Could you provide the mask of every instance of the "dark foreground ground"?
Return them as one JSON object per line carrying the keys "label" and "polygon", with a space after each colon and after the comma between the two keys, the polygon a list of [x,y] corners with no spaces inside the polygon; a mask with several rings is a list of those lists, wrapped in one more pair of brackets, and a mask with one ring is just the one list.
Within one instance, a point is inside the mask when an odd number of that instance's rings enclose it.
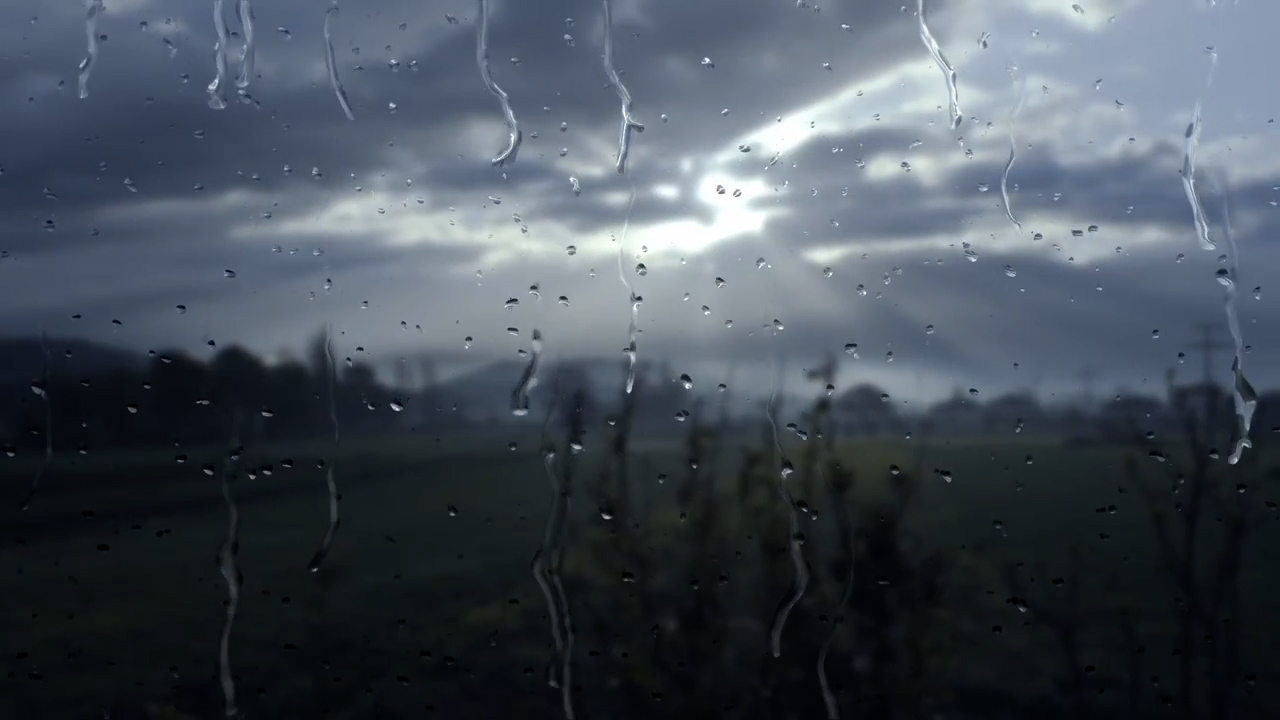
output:
{"label": "dark foreground ground", "polygon": [[[551,491],[535,440],[436,444],[410,438],[346,446],[335,459],[343,520],[331,555],[315,574],[306,568],[326,529],[327,502],[318,446],[249,451],[241,467],[259,470],[255,479],[237,476],[242,594],[230,652],[245,717],[336,718],[420,718],[563,717],[560,693],[545,682],[552,643],[544,600],[528,568],[543,535]],[[1061,636],[1016,598],[1020,591],[1049,605],[1062,587],[1087,586],[1079,623],[1079,663],[1088,666],[1089,693],[1104,696],[1089,717],[1126,717],[1121,696],[1133,692],[1132,653],[1119,651],[1124,627],[1140,636],[1144,699],[1178,717],[1175,698],[1161,704],[1157,686],[1177,671],[1171,636],[1177,597],[1157,559],[1148,514],[1122,475],[1122,448],[1075,448],[1030,441],[939,443],[916,449],[900,443],[853,443],[839,452],[864,477],[854,498],[882,497],[890,465],[919,469],[920,499],[911,521],[916,550],[941,549],[960,558],[941,605],[948,615],[946,681],[952,685],[950,717],[1072,717],[1063,684],[1082,674],[1063,665]],[[0,535],[0,718],[222,718],[223,696],[215,677],[226,590],[216,562],[228,521],[219,486],[220,452],[176,463],[169,452],[54,460],[30,509],[17,510],[34,466],[16,461],[6,469]],[[609,537],[609,518],[585,484],[574,505],[565,564],[578,570],[565,585],[580,637],[574,653],[574,704],[578,718],[694,716],[644,665],[625,671],[627,658],[591,623],[616,611],[606,592],[633,593],[628,564],[606,561],[586,548]],[[1239,691],[1279,686],[1277,668],[1280,538],[1273,518],[1250,536],[1241,573],[1246,644]],[[636,527],[679,527],[680,500],[672,489],[685,461],[677,444],[632,452]],[[788,665],[799,675],[795,717],[814,717],[805,708],[822,707],[814,652],[797,644],[774,661],[762,643],[748,666]],[[729,591],[767,566],[742,558],[754,531],[730,516],[715,574]],[[823,498],[815,490],[801,519],[806,551],[815,558],[836,539]],[[834,685],[858,662],[858,649],[835,643],[828,668]],[[837,606],[796,609],[795,629],[827,627]],[[1257,482],[1245,489],[1266,519],[1264,462]],[[672,557],[701,551],[687,543],[649,550]],[[1011,566],[1033,585],[1014,589],[1004,579]],[[583,477],[604,466],[605,457],[586,453]],[[743,616],[770,619],[778,596]],[[720,708],[724,717],[758,717],[731,703]],[[1244,703],[1241,715],[1263,717],[1263,705]],[[680,577],[671,593],[702,592]],[[791,566],[784,564],[776,588],[789,587]],[[1083,548],[1083,565],[1068,562],[1071,546]],[[1106,613],[1129,607],[1124,624]],[[727,463],[719,481],[728,486],[733,473]],[[881,710],[864,716],[907,717]],[[726,500],[724,516],[739,512]]]}

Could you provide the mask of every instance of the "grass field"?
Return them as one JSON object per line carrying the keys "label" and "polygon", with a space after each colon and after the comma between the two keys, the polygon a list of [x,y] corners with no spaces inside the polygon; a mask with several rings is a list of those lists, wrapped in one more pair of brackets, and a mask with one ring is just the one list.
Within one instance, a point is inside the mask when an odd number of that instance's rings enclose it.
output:
{"label": "grass field", "polygon": [[[534,438],[503,438],[437,442],[402,438],[346,444],[336,453],[317,445],[247,451],[244,468],[272,465],[272,474],[234,481],[241,514],[239,563],[245,583],[231,648],[241,702],[255,716],[271,713],[288,717],[418,717],[430,706],[446,717],[559,717],[558,693],[547,688],[541,674],[550,644],[541,597],[528,568],[541,538],[551,492]],[[116,719],[147,707],[174,706],[187,714],[167,717],[221,717],[222,698],[214,677],[226,592],[215,561],[227,524],[217,476],[204,473],[203,464],[222,462],[216,450],[176,463],[172,452],[54,460],[29,511],[16,509],[36,466],[16,459],[0,470],[6,506],[0,512],[0,576],[3,580],[0,717],[100,718],[114,703]],[[969,558],[947,592],[965,617],[955,636],[967,644],[970,676],[1035,688],[1049,683],[1028,657],[1044,656],[1044,638],[1008,600],[999,569],[1022,562],[1044,592],[1055,592],[1049,580],[1066,574],[1069,546],[1082,547],[1089,607],[1099,612],[1127,603],[1141,610],[1136,621],[1150,639],[1154,675],[1170,659],[1162,643],[1174,599],[1156,559],[1148,515],[1121,472],[1121,448],[1063,448],[1053,440],[854,443],[839,446],[840,458],[860,474],[854,502],[870,503],[885,493],[888,467],[922,468],[920,500],[912,525],[919,542]],[[1280,559],[1280,530],[1270,521],[1250,538],[1242,578],[1250,668],[1263,688],[1280,679],[1265,661],[1280,644],[1280,625],[1270,612],[1280,592],[1273,570]],[[677,511],[671,483],[658,483],[659,472],[676,476],[686,464],[678,444],[636,450],[629,460],[654,522]],[[326,530],[327,506],[320,457],[336,463],[343,519],[331,556],[318,573],[307,573],[307,562]],[[806,552],[819,553],[834,542],[824,496],[806,497]],[[1114,665],[1106,623],[1086,643],[1100,672]],[[594,497],[579,495],[571,522],[581,526],[600,521]],[[1253,481],[1246,492],[1261,509],[1268,489]],[[587,451],[584,477],[606,462],[602,454]],[[582,661],[578,682],[592,684],[590,660]],[[1142,472],[1158,464],[1143,456]]]}

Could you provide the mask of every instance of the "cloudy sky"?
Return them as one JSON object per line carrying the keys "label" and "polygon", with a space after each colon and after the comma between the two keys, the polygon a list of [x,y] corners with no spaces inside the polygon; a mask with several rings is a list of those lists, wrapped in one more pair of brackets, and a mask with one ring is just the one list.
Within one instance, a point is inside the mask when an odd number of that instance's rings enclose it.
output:
{"label": "cloudy sky", "polygon": [[[347,0],[330,19],[335,68],[355,118],[349,120],[327,77],[322,0],[253,0],[254,68],[247,89],[237,89],[246,37],[233,0],[223,2],[228,31],[225,109],[212,109],[207,88],[216,75],[214,1],[108,0],[96,23],[100,47],[81,99],[77,71],[87,52],[85,9],[80,3],[20,0],[0,6],[0,289],[0,333],[84,336],[135,350],[239,342],[268,355],[295,349],[327,321],[339,332],[338,351],[386,361],[419,351],[478,361],[514,359],[535,326],[543,331],[547,356],[619,357],[628,340],[629,289],[639,294],[639,355],[665,358],[697,379],[766,378],[775,361],[794,372],[833,351],[842,361],[841,383],[874,380],[902,399],[922,398],[972,386],[986,394],[1024,386],[1061,394],[1079,388],[1081,368],[1095,368],[1100,389],[1155,387],[1203,322],[1226,334],[1223,290],[1214,277],[1231,259],[1223,223],[1224,198],[1230,202],[1247,369],[1259,385],[1279,384],[1280,252],[1277,248],[1280,86],[1268,70],[1280,4],[1249,0],[930,0],[925,17],[958,79],[960,128],[952,129],[945,76],[922,40],[914,0],[612,0],[614,62],[645,131],[633,134],[626,174],[615,171],[622,105],[603,66],[602,3],[593,0],[489,1],[488,49],[493,78],[508,95],[523,138],[514,163],[492,164],[509,140],[503,112],[476,62],[480,5],[468,0]],[[1196,178],[1217,250],[1202,249],[1181,179],[1185,132],[1198,99],[1203,109]],[[1012,138],[1018,156],[1008,176],[1011,222],[1000,189]]]}

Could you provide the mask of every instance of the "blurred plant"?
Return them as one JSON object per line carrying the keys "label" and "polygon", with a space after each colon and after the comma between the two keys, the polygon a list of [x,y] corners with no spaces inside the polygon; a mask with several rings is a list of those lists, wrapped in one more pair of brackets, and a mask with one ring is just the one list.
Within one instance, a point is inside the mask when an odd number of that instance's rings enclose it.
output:
{"label": "blurred plant", "polygon": [[[1151,522],[1162,571],[1174,590],[1174,653],[1177,669],[1169,692],[1156,699],[1185,719],[1226,719],[1248,715],[1255,702],[1244,693],[1241,587],[1245,544],[1260,515],[1245,491],[1262,480],[1257,451],[1245,455],[1239,465],[1225,465],[1215,443],[1231,439],[1222,435],[1222,400],[1220,388],[1209,383],[1187,387],[1176,386],[1172,373],[1166,379],[1170,402],[1182,435],[1168,448],[1147,435],[1132,442],[1123,467],[1126,483],[1137,490]],[[1120,623],[1126,647],[1141,648],[1128,615]],[[1143,453],[1157,461],[1157,470],[1140,469],[1138,455]],[[1134,687],[1132,696],[1143,694]]]}
{"label": "blurred plant", "polygon": [[[1059,663],[1055,683],[1063,717],[1171,717],[1212,720],[1259,716],[1259,699],[1248,697],[1243,655],[1241,591],[1244,553],[1250,530],[1260,515],[1245,495],[1251,478],[1260,478],[1256,451],[1235,466],[1224,463],[1215,443],[1229,439],[1222,432],[1222,409],[1228,406],[1216,384],[1177,386],[1172,374],[1167,378],[1169,416],[1126,417],[1124,423],[1111,428],[1114,440],[1128,448],[1121,465],[1122,493],[1133,487],[1149,519],[1160,577],[1171,586],[1173,603],[1166,607],[1148,600],[1162,595],[1149,586],[1134,587],[1135,579],[1104,574],[1090,567],[1079,545],[1070,547],[1067,573],[1052,582],[1065,590],[1036,591],[1034,575],[1018,564],[1005,566],[1003,578],[1010,602],[1029,615],[1028,624],[1049,631]],[[1113,653],[1124,662],[1109,676],[1096,672],[1085,656]],[[1160,677],[1161,659],[1147,647],[1170,644],[1175,668],[1172,683]],[[1143,422],[1175,428],[1178,434],[1166,444]],[[1118,685],[1124,689],[1119,697],[1106,697],[1107,688]],[[1164,622],[1163,612],[1172,612],[1174,623]],[[1147,577],[1138,573],[1137,583],[1150,583]]]}
{"label": "blurred plant", "polygon": [[[1176,708],[1176,715],[1187,720],[1202,718],[1221,720],[1244,716],[1256,711],[1256,699],[1249,698],[1243,670],[1243,629],[1241,585],[1245,550],[1250,531],[1261,516],[1247,491],[1266,478],[1258,466],[1258,452],[1247,453],[1238,465],[1222,463],[1216,442],[1231,440],[1223,435],[1221,389],[1208,383],[1191,387],[1202,395],[1203,407],[1197,407],[1194,396],[1176,385],[1172,374],[1167,378],[1170,406],[1176,409],[1182,435],[1181,444],[1168,448],[1150,439],[1126,456],[1122,470],[1129,486],[1137,490],[1150,519],[1163,572],[1174,591],[1176,675],[1170,693],[1158,699]],[[1138,454],[1142,452],[1158,461],[1156,471],[1139,468]]]}
{"label": "blurred plant", "polygon": [[[806,557],[815,579],[787,623],[780,659],[768,653],[774,604],[789,593],[793,570],[787,553],[788,521],[778,506],[777,469],[781,463],[772,428],[762,422],[760,440],[743,447],[730,425],[726,399],[714,421],[700,403],[688,414],[680,474],[669,485],[635,484],[629,445],[637,394],[623,395],[612,424],[611,456],[593,482],[600,509],[581,530],[566,559],[566,584],[571,582],[579,644],[594,678],[603,678],[603,688],[576,688],[584,706],[608,707],[608,717],[695,717],[784,718],[839,717],[842,706],[854,717],[923,717],[942,697],[931,673],[938,653],[932,638],[942,617],[942,590],[949,562],[943,555],[914,550],[905,521],[914,506],[915,480],[898,470],[888,476],[888,500],[854,504],[855,474],[838,456],[827,390],[802,417],[805,427],[788,426],[804,443],[796,470],[789,478],[803,524],[821,541],[804,543]],[[833,520],[823,524],[811,502],[825,495]],[[811,378],[830,386],[835,364],[830,363]],[[580,433],[567,415],[563,432],[570,438]],[[666,492],[670,502],[646,502]]]}

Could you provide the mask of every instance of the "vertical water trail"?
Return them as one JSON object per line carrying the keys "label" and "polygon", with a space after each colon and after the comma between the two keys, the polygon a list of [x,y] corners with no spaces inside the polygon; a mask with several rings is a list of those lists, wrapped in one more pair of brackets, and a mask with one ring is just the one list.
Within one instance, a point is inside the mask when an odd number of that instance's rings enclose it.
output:
{"label": "vertical water trail", "polygon": [[618,242],[618,268],[619,278],[628,292],[630,307],[630,316],[628,334],[628,345],[625,351],[628,357],[629,362],[625,385],[625,390],[628,395],[633,391],[636,375],[637,355],[638,318],[639,306],[644,301],[642,297],[636,294],[624,268],[625,248],[630,219],[636,198],[636,184],[633,176],[631,184],[631,190],[622,230]]}
{"label": "vertical water trail", "polygon": [[324,20],[323,33],[325,44],[325,58],[328,80],[331,90],[335,96],[348,120],[354,121],[354,115],[345,91],[337,73],[337,63],[331,35],[331,18],[338,13],[338,2],[334,0],[326,11]]}
{"label": "vertical water trail", "polygon": [[553,499],[544,528],[544,538],[531,563],[535,578],[548,604],[548,611],[554,645],[557,653],[563,648],[563,638],[560,628],[561,614],[558,609],[558,605],[547,579],[547,563],[553,547],[560,507],[561,484],[555,470],[556,452],[555,442],[550,435],[550,425],[558,406],[557,397],[553,397],[544,418],[541,449],[544,468],[552,491]]}
{"label": "vertical water trail", "polygon": [[1216,278],[1225,288],[1224,301],[1225,312],[1234,347],[1232,370],[1233,380],[1232,385],[1234,406],[1237,424],[1235,441],[1228,459],[1228,464],[1238,464],[1245,449],[1253,447],[1249,435],[1257,400],[1256,393],[1244,374],[1243,365],[1244,343],[1237,312],[1237,276],[1239,265],[1238,248],[1233,237],[1230,215],[1230,192],[1225,180],[1214,178],[1222,196],[1223,234],[1227,244],[1228,267],[1217,271]]}
{"label": "vertical water trail", "polygon": [[1184,134],[1184,154],[1181,178],[1184,192],[1191,207],[1193,219],[1202,249],[1211,250],[1216,248],[1216,243],[1211,237],[1209,227],[1202,203],[1195,186],[1196,157],[1201,130],[1203,94],[1212,86],[1218,58],[1216,51],[1209,47],[1210,61],[1204,87],[1193,108],[1192,118]]}
{"label": "vertical water trail", "polygon": [[839,705],[830,687],[826,672],[826,662],[829,651],[845,618],[845,610],[851,598],[854,586],[856,553],[854,544],[851,519],[848,510],[834,486],[819,469],[834,501],[833,510],[836,516],[841,546],[849,551],[849,566],[843,591],[833,619],[831,631],[821,646],[817,661],[817,670],[821,691],[829,720],[839,720],[840,715]]}
{"label": "vertical water trail", "polygon": [[1017,154],[1015,129],[1017,120],[1023,105],[1025,86],[1025,79],[1016,64],[1011,64],[1010,69],[1014,87],[1015,100],[1009,123],[1009,154],[1003,170],[1001,181],[1001,192],[1007,218],[1020,233],[1023,228],[1012,211],[1008,188],[1009,175],[1016,161]]}
{"label": "vertical water trail", "polygon": [[792,464],[785,456],[780,443],[773,406],[775,399],[777,380],[777,360],[775,351],[773,362],[774,373],[771,382],[769,399],[766,406],[766,414],[773,432],[774,442],[780,457],[779,494],[788,511],[788,546],[795,573],[792,591],[781,603],[776,613],[771,633],[771,650],[774,657],[778,658],[781,654],[781,638],[789,615],[805,594],[809,581],[809,572],[804,559],[800,539],[799,515],[793,498],[788,487],[788,478],[794,471]]}
{"label": "vertical water trail", "polygon": [[78,68],[79,72],[78,83],[78,95],[81,100],[89,96],[88,84],[99,53],[99,42],[97,30],[98,17],[103,11],[103,0],[85,0],[86,11],[85,16],[85,28],[87,39],[87,51]]}
{"label": "vertical water trail", "polygon": [[40,335],[41,348],[43,356],[42,381],[37,393],[43,401],[45,412],[45,450],[43,459],[40,467],[33,478],[29,489],[20,506],[20,510],[27,510],[38,491],[41,482],[51,463],[53,454],[53,415],[49,392],[51,356],[47,341],[46,331],[42,329]]}
{"label": "vertical water trail", "polygon": [[[334,457],[326,464],[326,482],[329,505],[329,523],[321,545],[308,564],[309,572],[316,572],[329,554],[335,536],[340,526],[339,494],[335,476],[336,457]],[[336,367],[333,354],[332,333],[332,324],[327,322],[325,334],[325,354],[328,395],[329,416],[333,432],[333,451],[336,456],[340,439],[340,427],[336,407]]]}
{"label": "vertical water trail", "polygon": [[244,46],[241,61],[241,71],[236,81],[237,86],[242,89],[248,88],[253,78],[256,53],[255,31],[253,23],[253,13],[251,0],[239,0],[237,7],[237,16],[242,28],[242,32],[244,39]]}
{"label": "vertical water trail", "polygon": [[224,715],[230,719],[239,715],[236,698],[236,688],[230,658],[230,639],[239,608],[241,580],[236,561],[239,549],[239,510],[231,487],[235,472],[236,451],[233,450],[221,476],[221,490],[227,512],[228,525],[224,541],[219,552],[219,568],[227,589],[226,613],[218,651],[219,678],[224,700]]}
{"label": "vertical water trail", "polygon": [[613,48],[611,6],[610,0],[602,0],[604,39],[603,66],[610,82],[618,95],[621,105],[621,123],[616,168],[617,174],[624,174],[626,167],[626,163],[629,153],[632,131],[643,132],[644,126],[631,116],[632,99],[630,93],[624,85],[613,65]]}
{"label": "vertical water trail", "polygon": [[957,82],[957,73],[947,60],[931,31],[927,22],[925,8],[925,0],[917,0],[917,12],[920,37],[944,75],[948,94],[948,104],[952,129],[958,129],[963,121],[961,109],[959,105]]}
{"label": "vertical water trail", "polygon": [[[558,682],[562,698],[562,707],[567,720],[575,720],[575,713],[572,703],[572,668],[571,663],[574,644],[574,636],[570,612],[560,570],[563,556],[563,542],[561,538],[557,543],[550,567],[555,569],[548,574],[553,588],[560,598],[562,614],[562,628],[564,643],[561,659],[560,675]],[[564,512],[567,516],[568,499],[567,494],[563,502],[565,508]],[[563,534],[563,522],[559,533]]]}
{"label": "vertical water trail", "polygon": [[543,346],[541,331],[535,328],[532,332],[530,358],[512,394],[511,411],[515,416],[524,416],[528,414],[529,408],[528,392],[538,384],[537,373]]}
{"label": "vertical water trail", "polygon": [[515,161],[522,139],[522,134],[517,119],[511,106],[508,94],[496,83],[489,63],[488,44],[488,0],[478,0],[479,12],[479,20],[476,55],[479,68],[486,88],[499,100],[509,132],[507,148],[493,158],[491,162],[495,166],[501,166],[506,163]]}
{"label": "vertical water trail", "polygon": [[790,464],[781,445],[773,406],[776,398],[778,368],[777,353],[776,346],[771,356],[771,377],[770,390],[766,405],[766,418],[771,428],[774,445],[783,468],[787,468]]}
{"label": "vertical water trail", "polygon": [[213,7],[214,26],[216,35],[215,49],[215,76],[206,89],[209,95],[208,106],[213,109],[222,109],[226,108],[225,91],[227,68],[227,46],[229,42],[229,35],[224,16],[223,0],[214,0]]}
{"label": "vertical water trail", "polygon": [[554,442],[549,436],[549,426],[557,405],[554,401],[548,409],[543,431],[543,455],[544,467],[552,488],[553,498],[544,530],[544,538],[531,563],[533,575],[547,603],[554,648],[554,654],[547,678],[549,685],[560,689],[564,714],[567,720],[572,720],[575,716],[571,695],[571,663],[574,638],[567,599],[560,576],[564,531],[571,499],[571,491],[567,474],[563,480],[556,472],[555,463],[556,456]]}

